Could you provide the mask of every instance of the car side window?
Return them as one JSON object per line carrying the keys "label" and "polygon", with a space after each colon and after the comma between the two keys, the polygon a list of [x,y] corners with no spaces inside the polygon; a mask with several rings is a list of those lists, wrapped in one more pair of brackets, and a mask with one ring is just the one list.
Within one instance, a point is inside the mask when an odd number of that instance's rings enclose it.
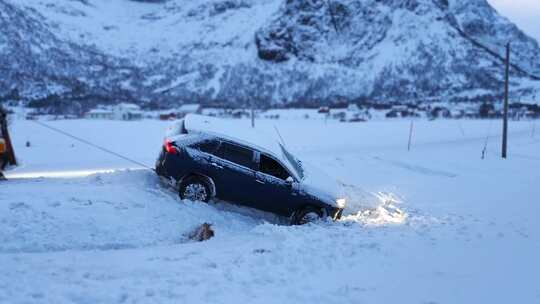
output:
{"label": "car side window", "polygon": [[290,175],[283,167],[282,165],[272,158],[269,157],[261,153],[260,158],[260,167],[259,171],[266,174],[271,175],[277,178],[284,180],[286,180]]}
{"label": "car side window", "polygon": [[213,154],[215,153],[217,148],[218,148],[218,141],[214,140],[204,140],[206,141],[199,142],[193,145],[192,147],[206,153]]}
{"label": "car side window", "polygon": [[249,168],[253,168],[253,152],[252,150],[235,145],[226,142],[222,142],[219,147],[215,155],[219,157],[232,162]]}

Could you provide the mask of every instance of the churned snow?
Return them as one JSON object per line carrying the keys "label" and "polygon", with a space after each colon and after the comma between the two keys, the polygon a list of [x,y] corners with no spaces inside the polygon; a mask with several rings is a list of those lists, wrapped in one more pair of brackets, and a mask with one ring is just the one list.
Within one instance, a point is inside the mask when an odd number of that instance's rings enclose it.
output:
{"label": "churned snow", "polygon": [[[406,152],[410,121],[402,120],[343,123],[291,118],[286,120],[256,120],[256,127],[271,133],[276,123],[287,145],[300,158],[313,163],[344,184],[350,201],[341,221],[289,227],[271,215],[225,203],[209,204],[181,201],[173,190],[161,184],[154,173],[48,130],[30,121],[14,120],[10,126],[21,167],[7,173],[9,181],[0,183],[0,303],[392,303],[536,303],[540,301],[540,289],[536,277],[540,270],[539,180],[540,176],[540,128],[535,121],[510,122],[509,159],[500,160],[500,121],[415,121],[412,149]],[[64,120],[44,122],[151,166],[158,154],[168,122]],[[217,236],[198,244],[187,241],[185,234],[204,222],[212,223]],[[236,120],[240,127],[249,128],[250,120]],[[481,154],[487,137],[487,153],[482,161]]]}

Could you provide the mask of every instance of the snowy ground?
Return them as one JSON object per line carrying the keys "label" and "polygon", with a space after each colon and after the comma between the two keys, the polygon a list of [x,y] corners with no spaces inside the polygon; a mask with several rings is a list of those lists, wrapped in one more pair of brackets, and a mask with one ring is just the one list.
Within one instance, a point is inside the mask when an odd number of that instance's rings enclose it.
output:
{"label": "snowy ground", "polygon": [[[533,134],[533,121],[511,122],[508,160],[499,160],[500,123],[493,121],[415,121],[412,151],[407,152],[409,121],[401,120],[349,124],[311,120],[257,121],[258,126],[272,133],[276,123],[288,146],[301,158],[315,163],[346,184],[352,201],[341,221],[297,227],[284,226],[268,215],[227,204],[209,205],[180,201],[174,193],[161,185],[153,173],[57,134],[30,121],[15,120],[11,127],[16,149],[22,166],[8,174],[9,181],[0,185],[0,303],[361,303],[540,303],[540,286],[536,279],[540,269],[540,204],[540,135]],[[159,150],[167,123],[156,121],[129,122],[73,120],[44,122],[126,155],[151,166]],[[213,223],[217,237],[202,243],[185,242],[184,234],[203,222]],[[480,158],[486,135],[490,135],[485,160]]]}

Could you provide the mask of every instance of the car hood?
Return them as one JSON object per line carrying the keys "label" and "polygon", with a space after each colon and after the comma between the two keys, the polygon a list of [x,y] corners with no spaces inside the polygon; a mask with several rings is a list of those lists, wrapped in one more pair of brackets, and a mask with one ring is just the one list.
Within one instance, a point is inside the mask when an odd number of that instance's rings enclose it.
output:
{"label": "car hood", "polygon": [[302,167],[304,171],[304,177],[301,182],[302,188],[305,192],[316,197],[333,206],[337,207],[336,200],[343,197],[343,190],[341,184],[336,179],[331,177],[314,165],[307,162],[302,162]]}

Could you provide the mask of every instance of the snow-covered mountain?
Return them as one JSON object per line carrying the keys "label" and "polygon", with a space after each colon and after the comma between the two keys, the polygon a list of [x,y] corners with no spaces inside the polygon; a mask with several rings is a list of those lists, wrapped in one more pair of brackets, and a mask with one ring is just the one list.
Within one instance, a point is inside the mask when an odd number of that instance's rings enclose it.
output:
{"label": "snow-covered mountain", "polygon": [[11,97],[45,98],[48,102],[60,94],[62,102],[84,106],[90,103],[129,100],[143,102],[176,103],[191,100],[213,103],[255,103],[265,105],[293,102],[324,103],[338,100],[411,101],[487,99],[500,95],[503,70],[504,44],[510,40],[513,46],[512,56],[513,96],[540,100],[540,46],[497,12],[484,0],[168,0],[61,0],[0,0],[0,91]]}

